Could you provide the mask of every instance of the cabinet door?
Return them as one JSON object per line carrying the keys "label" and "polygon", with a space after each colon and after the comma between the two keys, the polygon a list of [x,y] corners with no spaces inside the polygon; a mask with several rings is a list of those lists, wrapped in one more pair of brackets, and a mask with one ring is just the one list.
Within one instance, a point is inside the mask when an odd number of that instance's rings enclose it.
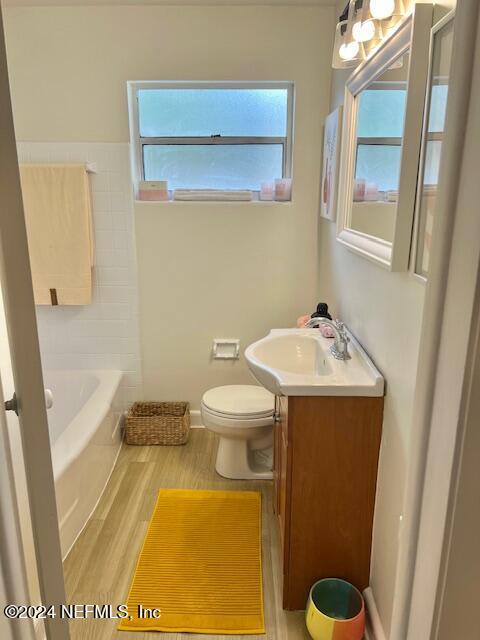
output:
{"label": "cabinet door", "polygon": [[289,519],[288,539],[289,553],[288,582],[284,589],[284,605],[289,609],[304,609],[311,585],[322,577],[336,576],[344,578],[361,590],[368,586],[370,569],[371,543],[378,459],[382,427],[383,397],[289,397],[289,454],[293,462],[290,466],[290,480],[287,474],[287,500]]}

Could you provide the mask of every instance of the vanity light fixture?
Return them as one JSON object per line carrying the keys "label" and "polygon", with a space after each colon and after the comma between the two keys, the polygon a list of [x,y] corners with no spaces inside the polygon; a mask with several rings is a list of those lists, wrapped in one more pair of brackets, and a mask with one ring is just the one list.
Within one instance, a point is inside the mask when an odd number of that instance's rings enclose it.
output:
{"label": "vanity light fixture", "polygon": [[383,39],[396,29],[400,21],[410,10],[413,4],[412,0],[349,0],[337,24],[336,29],[332,64],[332,68],[340,68],[355,67],[363,60],[369,57]]}

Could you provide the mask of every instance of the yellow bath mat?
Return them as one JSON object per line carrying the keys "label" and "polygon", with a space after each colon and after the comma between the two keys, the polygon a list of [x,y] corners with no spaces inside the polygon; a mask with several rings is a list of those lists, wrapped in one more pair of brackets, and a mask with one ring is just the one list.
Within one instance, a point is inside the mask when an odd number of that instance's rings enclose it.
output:
{"label": "yellow bath mat", "polygon": [[[126,618],[117,626],[121,630],[187,632],[215,634],[260,634],[265,632],[264,623],[261,554],[261,496],[258,492],[237,491],[174,490],[159,490],[157,502],[142,548],[127,602],[130,619]],[[148,610],[159,609],[160,615],[154,612],[141,619],[138,614],[139,605]]]}

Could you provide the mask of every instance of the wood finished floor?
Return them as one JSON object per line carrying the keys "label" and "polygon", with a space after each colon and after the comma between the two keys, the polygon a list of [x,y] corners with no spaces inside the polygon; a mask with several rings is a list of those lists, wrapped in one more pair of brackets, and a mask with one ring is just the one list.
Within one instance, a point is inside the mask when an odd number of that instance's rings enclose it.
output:
{"label": "wood finished floor", "polygon": [[263,571],[266,629],[266,635],[227,636],[173,633],[117,631],[114,620],[75,620],[70,622],[72,640],[188,640],[222,640],[227,637],[242,640],[307,640],[309,636],[305,628],[303,612],[286,612],[282,610],[278,531],[272,508],[272,483],[268,481],[235,481],[222,478],[215,473],[214,466],[217,444],[215,436],[204,429],[192,429],[188,445],[176,447],[139,447],[123,445],[115,468],[99,504],[92,517],[64,563],[65,578],[68,601],[72,603],[107,603],[115,605],[125,602],[139,552],[154,506],[157,493],[160,488],[220,489],[257,490],[262,492],[262,509]]}

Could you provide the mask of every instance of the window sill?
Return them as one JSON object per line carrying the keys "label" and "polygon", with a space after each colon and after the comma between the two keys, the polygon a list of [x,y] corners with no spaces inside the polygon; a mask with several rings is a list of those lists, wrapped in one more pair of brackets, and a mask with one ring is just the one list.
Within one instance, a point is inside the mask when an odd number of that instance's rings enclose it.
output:
{"label": "window sill", "polygon": [[258,206],[265,206],[269,207],[277,205],[284,206],[293,205],[294,201],[276,201],[254,200],[247,201],[237,200],[219,201],[221,200],[187,200],[183,201],[177,200],[160,200],[156,201],[142,200],[135,200],[135,205],[146,206],[155,206],[159,205],[164,206],[173,206],[212,205],[217,206],[222,205],[247,206],[251,205]]}

